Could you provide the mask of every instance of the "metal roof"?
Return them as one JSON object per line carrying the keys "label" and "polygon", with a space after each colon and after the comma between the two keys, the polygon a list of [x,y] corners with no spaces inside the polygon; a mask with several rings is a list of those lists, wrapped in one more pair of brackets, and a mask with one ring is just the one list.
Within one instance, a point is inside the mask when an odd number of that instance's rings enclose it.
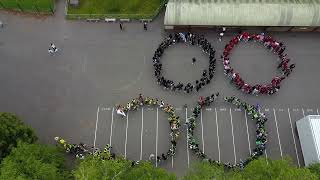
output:
{"label": "metal roof", "polygon": [[304,162],[306,166],[308,166],[314,163],[319,163],[320,161],[320,116],[318,115],[309,115],[297,121],[296,122],[297,129],[301,146],[301,149],[303,153]]}
{"label": "metal roof", "polygon": [[164,25],[178,25],[211,26],[209,25],[218,26],[320,26],[320,0],[169,0],[166,9]]}
{"label": "metal roof", "polygon": [[309,116],[309,118],[311,126],[313,133],[315,144],[316,149],[318,156],[319,161],[320,159],[320,116]]}

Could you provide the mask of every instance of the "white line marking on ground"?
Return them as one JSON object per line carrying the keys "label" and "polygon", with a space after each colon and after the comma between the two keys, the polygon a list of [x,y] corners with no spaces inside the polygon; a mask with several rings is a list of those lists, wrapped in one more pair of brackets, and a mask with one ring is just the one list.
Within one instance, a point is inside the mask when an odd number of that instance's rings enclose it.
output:
{"label": "white line marking on ground", "polygon": [[127,136],[128,132],[127,134],[128,130],[128,124],[129,110],[127,113],[126,129],[125,138],[125,151],[124,155],[125,153],[125,157],[126,159],[127,151]]}
{"label": "white line marking on ground", "polygon": [[204,147],[205,149],[204,144],[204,136],[203,123],[202,112],[202,108],[201,110],[201,121],[202,135],[202,146],[203,152],[204,154],[205,150]]}
{"label": "white line marking on ground", "polygon": [[251,154],[251,150],[250,137],[249,133],[248,122],[247,116],[246,113],[247,115],[246,109],[244,112],[246,121],[246,125],[247,135],[248,144],[249,150],[250,156]]}
{"label": "white line marking on ground", "polygon": [[114,106],[112,109],[111,123],[111,127],[110,134],[109,142],[110,146],[112,146],[112,142],[113,128],[114,112]]}
{"label": "white line marking on ground", "polygon": [[234,160],[235,162],[234,163],[236,164],[237,157],[236,156],[236,152],[235,143],[234,136],[233,125],[232,116],[231,107],[229,112],[230,114],[231,128],[233,142],[234,156]]}
{"label": "white line marking on ground", "polygon": [[99,118],[100,106],[98,106],[96,116],[95,132],[94,137],[94,147],[93,151],[95,149],[96,145],[96,141],[97,129]]}
{"label": "white line marking on ground", "polygon": [[156,124],[156,154],[155,158],[156,160],[156,168],[158,165],[157,161],[158,151],[158,107],[157,109]]}
{"label": "white line marking on ground", "polygon": [[143,116],[143,110],[144,110],[142,106],[142,112],[141,116],[142,114],[141,123],[141,130],[140,145],[140,160],[142,160],[142,156],[143,146],[143,121],[144,123]]}
{"label": "white line marking on ground", "polygon": [[297,146],[295,140],[293,128],[292,123],[291,116],[289,108],[288,107],[288,112],[290,123],[292,135],[295,148],[296,157],[297,159],[298,165],[300,168],[300,164],[297,150]]}
{"label": "white line marking on ground", "polygon": [[217,137],[218,151],[219,162],[221,162],[221,156],[220,147],[219,138],[219,134],[218,119],[217,114],[217,110],[215,107],[215,115],[216,123]]}
{"label": "white line marking on ground", "polygon": [[[174,166],[174,159],[172,155],[171,157],[171,168],[175,167]],[[173,144],[171,147],[173,148]]]}
{"label": "white line marking on ground", "polygon": [[282,151],[280,138],[279,133],[277,121],[275,110],[273,107],[274,114],[274,118],[276,125],[277,134],[279,143],[279,146],[281,158],[283,157]]}
{"label": "white line marking on ground", "polygon": [[317,115],[319,115],[319,112],[317,108]]}
{"label": "white line marking on ground", "polygon": [[[266,162],[268,166],[268,160],[267,159],[268,157],[266,149],[264,151],[266,159]],[[268,112],[269,112],[269,111],[268,107],[267,109],[264,110]],[[259,113],[261,113],[261,108],[259,108]],[[250,149],[250,151],[251,151],[251,150]]]}
{"label": "white line marking on ground", "polygon": [[[187,131],[187,164],[189,168],[189,160],[190,162],[189,157],[189,152],[188,139],[188,128]],[[187,108],[185,110],[185,117],[186,119],[185,119],[187,123]]]}
{"label": "white line marking on ground", "polygon": [[305,113],[303,108],[302,107],[303,117],[305,117]]}
{"label": "white line marking on ground", "polygon": [[265,148],[265,152],[266,162],[268,166],[268,157],[266,149]]}

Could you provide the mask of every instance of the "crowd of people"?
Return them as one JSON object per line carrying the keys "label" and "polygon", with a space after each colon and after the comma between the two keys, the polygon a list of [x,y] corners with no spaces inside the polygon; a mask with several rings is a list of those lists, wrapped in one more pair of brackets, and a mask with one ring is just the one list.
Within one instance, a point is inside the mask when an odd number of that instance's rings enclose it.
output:
{"label": "crowd of people", "polygon": [[260,112],[258,108],[243,101],[233,96],[224,98],[225,101],[233,104],[239,108],[244,109],[251,119],[256,122],[256,138],[255,147],[249,157],[245,160],[239,162],[235,164],[231,164],[230,162],[222,163],[220,161],[214,160],[210,158],[199,148],[199,144],[194,136],[194,130],[196,126],[196,120],[201,113],[201,109],[206,106],[210,106],[211,103],[215,102],[219,95],[219,93],[217,93],[204,98],[202,97],[199,98],[197,106],[194,109],[191,115],[187,120],[186,124],[188,133],[188,148],[193,151],[196,155],[204,161],[208,161],[209,163],[214,165],[223,166],[228,169],[238,168],[242,169],[251,161],[258,158],[259,156],[263,155],[264,151],[266,147],[267,139],[267,134],[265,128],[265,123],[267,120],[265,114]]}
{"label": "crowd of people", "polygon": [[[225,74],[237,88],[248,94],[258,95],[261,94],[266,94],[271,95],[275,93],[280,89],[280,85],[283,80],[292,72],[295,67],[295,64],[289,64],[290,60],[285,53],[286,46],[281,42],[276,41],[271,37],[263,33],[259,34],[251,34],[244,32],[234,37],[233,37],[225,47],[222,57],[223,58],[224,72]],[[281,70],[282,74],[273,78],[269,84],[261,84],[251,85],[245,82],[235,70],[230,66],[230,58],[229,60],[230,53],[235,46],[241,41],[244,42],[252,41],[261,43],[269,50],[274,53],[278,56],[278,66],[277,68]]]}
{"label": "crowd of people", "polygon": [[154,159],[158,162],[160,162],[168,159],[169,156],[174,156],[176,151],[177,142],[177,138],[178,140],[180,134],[179,130],[180,126],[180,117],[176,115],[174,107],[171,105],[164,103],[163,100],[158,100],[157,98],[145,97],[141,94],[140,93],[138,98],[135,98],[131,100],[131,101],[126,104],[126,106],[118,105],[116,109],[118,114],[124,117],[125,117],[127,112],[131,110],[136,110],[141,106],[156,106],[160,108],[162,110],[169,115],[169,116],[168,120],[170,125],[170,129],[171,145],[169,149],[166,153],[161,154],[161,156],[159,156],[152,158],[148,158],[150,159]]}
{"label": "crowd of people", "polygon": [[55,137],[56,145],[64,149],[66,153],[69,153],[75,156],[76,158],[83,159],[89,154],[99,158],[102,160],[107,160],[111,158],[115,158],[116,156],[115,154],[111,152],[111,147],[108,143],[102,151],[99,148],[95,147],[89,147],[85,144],[83,143],[75,144],[71,144],[67,142],[67,141],[60,137]]}
{"label": "crowd of people", "polygon": [[[171,34],[160,44],[154,54],[153,58],[154,74],[157,80],[157,84],[161,85],[165,90],[169,90],[182,92],[189,93],[193,92],[194,90],[199,91],[203,87],[208,84],[209,84],[212,79],[215,72],[215,61],[216,63],[215,54],[215,50],[209,41],[205,39],[203,35],[199,35],[191,33],[174,33],[173,35]],[[163,54],[165,49],[177,43],[188,43],[192,45],[192,46],[196,45],[202,48],[203,52],[209,55],[209,68],[204,70],[203,70],[201,78],[193,83],[190,82],[185,84],[181,83],[182,82],[177,83],[172,80],[166,79],[162,74],[162,64],[160,60]],[[195,64],[196,60],[193,56],[192,60],[192,64]]]}

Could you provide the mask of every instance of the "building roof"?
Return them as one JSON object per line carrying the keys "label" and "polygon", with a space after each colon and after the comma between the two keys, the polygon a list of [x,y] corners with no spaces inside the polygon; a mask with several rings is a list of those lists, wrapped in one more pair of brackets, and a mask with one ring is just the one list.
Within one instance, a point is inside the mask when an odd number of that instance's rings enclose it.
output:
{"label": "building roof", "polygon": [[319,161],[320,159],[320,116],[309,116],[309,118],[312,129],[314,137],[315,145],[318,156]]}
{"label": "building roof", "polygon": [[320,26],[320,0],[169,0],[166,9],[164,25],[183,25],[206,26],[282,26]]}

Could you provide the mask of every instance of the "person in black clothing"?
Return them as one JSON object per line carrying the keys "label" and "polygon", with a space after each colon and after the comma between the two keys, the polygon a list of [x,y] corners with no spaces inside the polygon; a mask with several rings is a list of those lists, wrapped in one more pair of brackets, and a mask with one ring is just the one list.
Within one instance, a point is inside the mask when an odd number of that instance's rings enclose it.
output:
{"label": "person in black clothing", "polygon": [[120,30],[123,30],[123,24],[124,23],[120,22]]}
{"label": "person in black clothing", "polygon": [[192,64],[195,65],[196,59],[194,56],[192,59]]}

